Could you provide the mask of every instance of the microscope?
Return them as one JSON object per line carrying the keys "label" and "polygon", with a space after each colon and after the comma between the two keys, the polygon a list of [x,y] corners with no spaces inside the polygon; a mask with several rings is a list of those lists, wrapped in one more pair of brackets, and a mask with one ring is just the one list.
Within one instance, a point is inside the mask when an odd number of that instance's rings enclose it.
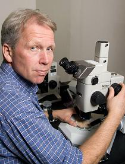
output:
{"label": "microscope", "polygon": [[[124,81],[124,77],[114,72],[111,72],[107,71],[108,59],[109,46],[109,42],[105,41],[98,41],[96,42],[95,51],[95,56],[94,60],[89,60],[71,61],[69,62],[67,58],[65,58],[61,59],[59,64],[65,69],[66,73],[71,74],[72,74],[75,79],[77,80],[76,91],[74,106],[76,108],[77,114],[80,119],[84,121],[88,120],[89,122],[89,126],[81,127],[83,128],[78,127],[74,127],[66,123],[60,123],[59,128],[59,130],[63,133],[66,138],[70,140],[73,145],[78,146],[85,142],[87,139],[89,137],[95,132],[105,118],[107,114],[106,104],[106,100],[108,95],[108,90],[111,85],[114,89],[115,93],[116,96],[121,89],[121,85],[118,83],[122,83]],[[123,133],[125,133],[125,119],[124,116],[118,129]],[[111,154],[110,153],[115,136],[114,134],[114,137],[107,151],[107,154]]]}
{"label": "microscope", "polygon": [[40,84],[38,84],[39,91],[38,94],[37,94],[40,105],[41,105],[43,101],[50,100],[52,101],[50,102],[55,102],[60,101],[61,98],[59,94],[59,76],[57,74],[57,62],[53,61],[48,73],[45,77],[44,81]]}

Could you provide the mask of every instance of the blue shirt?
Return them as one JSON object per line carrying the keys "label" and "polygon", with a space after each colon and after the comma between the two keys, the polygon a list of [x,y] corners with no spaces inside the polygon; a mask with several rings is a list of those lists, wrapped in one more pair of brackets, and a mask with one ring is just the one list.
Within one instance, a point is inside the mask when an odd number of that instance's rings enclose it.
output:
{"label": "blue shirt", "polygon": [[0,164],[78,164],[82,163],[82,152],[77,148],[72,146],[70,142],[64,138],[60,131],[53,128],[46,117],[38,102],[36,93],[37,91],[37,86],[27,81],[17,74],[8,64],[3,62],[0,69]]}

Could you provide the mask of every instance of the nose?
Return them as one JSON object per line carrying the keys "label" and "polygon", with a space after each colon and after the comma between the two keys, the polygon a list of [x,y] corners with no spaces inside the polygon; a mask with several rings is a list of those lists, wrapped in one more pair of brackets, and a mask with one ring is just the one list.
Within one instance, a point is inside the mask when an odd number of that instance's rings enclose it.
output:
{"label": "nose", "polygon": [[47,50],[42,50],[44,51],[40,52],[40,56],[39,63],[42,64],[47,65],[49,62],[49,57],[46,51]]}

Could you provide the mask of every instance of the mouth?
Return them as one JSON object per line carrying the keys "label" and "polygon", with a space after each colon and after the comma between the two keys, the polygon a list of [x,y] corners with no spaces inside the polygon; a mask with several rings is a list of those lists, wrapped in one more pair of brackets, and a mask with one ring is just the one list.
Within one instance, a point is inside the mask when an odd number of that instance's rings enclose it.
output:
{"label": "mouth", "polygon": [[38,70],[35,72],[37,72],[39,76],[46,76],[46,75],[48,72],[48,70]]}

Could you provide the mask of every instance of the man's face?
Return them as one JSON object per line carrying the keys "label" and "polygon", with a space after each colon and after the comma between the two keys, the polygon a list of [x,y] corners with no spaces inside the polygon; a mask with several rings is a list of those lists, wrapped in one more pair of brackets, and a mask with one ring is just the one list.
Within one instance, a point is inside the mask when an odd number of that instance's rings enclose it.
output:
{"label": "man's face", "polygon": [[11,65],[16,72],[29,81],[36,84],[42,83],[44,79],[49,70],[53,60],[53,51],[55,47],[54,36],[54,34],[52,30],[47,26],[42,26],[38,25],[35,23],[27,25],[19,40],[12,54],[12,60]]}

